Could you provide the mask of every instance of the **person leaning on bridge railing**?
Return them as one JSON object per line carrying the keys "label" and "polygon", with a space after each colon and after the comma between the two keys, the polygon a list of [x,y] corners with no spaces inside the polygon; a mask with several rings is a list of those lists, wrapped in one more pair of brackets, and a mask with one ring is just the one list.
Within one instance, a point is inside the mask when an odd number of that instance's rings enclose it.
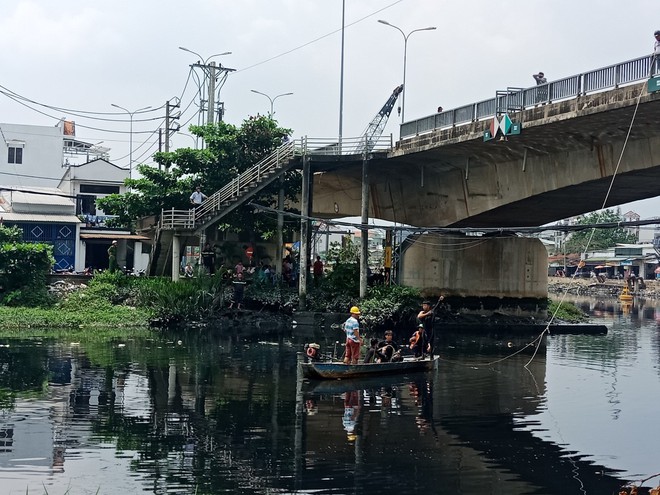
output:
{"label": "person leaning on bridge railing", "polygon": [[656,30],[654,33],[655,40],[653,57],[651,66],[652,74],[656,74],[660,73],[660,30]]}
{"label": "person leaning on bridge railing", "polygon": [[545,102],[547,99],[547,86],[544,86],[547,84],[547,80],[542,71],[537,74],[533,74],[532,76],[535,80],[538,86],[544,85],[542,87],[537,89],[536,100],[537,103]]}

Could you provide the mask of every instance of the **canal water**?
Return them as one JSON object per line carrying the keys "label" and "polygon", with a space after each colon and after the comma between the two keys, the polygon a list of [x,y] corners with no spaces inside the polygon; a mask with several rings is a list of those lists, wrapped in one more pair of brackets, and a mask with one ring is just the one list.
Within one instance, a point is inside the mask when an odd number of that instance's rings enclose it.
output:
{"label": "canal water", "polygon": [[[336,328],[299,327],[289,329],[225,327],[112,336],[57,333],[0,339],[0,491],[4,494],[215,494],[222,493],[263,494],[305,493],[328,494],[432,493],[437,494],[611,494],[627,481],[641,480],[660,472],[658,405],[660,394],[660,305],[644,300],[625,306],[615,300],[583,299],[575,301],[609,329],[607,336],[549,335],[538,348],[522,346],[533,338],[515,338],[494,332],[487,336],[441,334],[438,346],[442,360],[438,372],[385,377],[381,380],[305,383],[297,379],[296,358],[305,342],[318,341],[328,353],[342,336]],[[644,486],[657,486],[660,480],[654,477]]]}

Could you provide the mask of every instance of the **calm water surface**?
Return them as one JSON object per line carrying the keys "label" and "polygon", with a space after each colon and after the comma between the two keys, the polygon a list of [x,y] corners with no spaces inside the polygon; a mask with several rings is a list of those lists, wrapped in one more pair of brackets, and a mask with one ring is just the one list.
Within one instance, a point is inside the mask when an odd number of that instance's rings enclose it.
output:
{"label": "calm water surface", "polygon": [[[526,352],[503,360],[529,339],[443,335],[439,346],[443,360],[437,373],[390,377],[381,380],[305,383],[296,380],[296,354],[305,342],[318,341],[329,350],[340,335],[332,328],[259,329],[250,337],[236,326],[181,332],[139,334],[122,338],[78,337],[2,339],[0,350],[0,492],[14,494],[205,494],[228,493],[263,494],[293,493],[338,494],[414,493],[461,494],[611,494],[627,480],[639,480],[660,472],[658,405],[660,393],[660,304],[638,301],[629,308],[613,300],[582,299],[577,302],[610,328],[607,336],[549,336],[536,355]],[[656,477],[645,486],[658,485]]]}

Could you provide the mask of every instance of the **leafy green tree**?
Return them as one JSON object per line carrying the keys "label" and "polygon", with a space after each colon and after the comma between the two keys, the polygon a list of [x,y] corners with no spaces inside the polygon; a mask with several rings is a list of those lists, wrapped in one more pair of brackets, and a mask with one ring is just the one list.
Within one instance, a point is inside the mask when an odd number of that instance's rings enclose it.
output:
{"label": "leafy green tree", "polygon": [[[580,253],[586,250],[598,250],[610,248],[620,243],[636,243],[637,239],[635,235],[628,232],[624,229],[619,227],[615,228],[591,228],[585,227],[585,230],[574,232],[568,238],[565,245],[565,252]],[[623,221],[623,218],[619,211],[615,211],[609,209],[598,212],[595,212],[584,215],[577,221],[577,225],[588,225],[602,223],[615,223]]]}
{"label": "leafy green tree", "polygon": [[[204,193],[209,195],[225,186],[237,175],[252,167],[275,150],[291,134],[291,130],[279,127],[275,120],[264,116],[256,116],[245,120],[240,127],[224,122],[202,126],[190,126],[190,132],[204,140],[206,149],[181,148],[171,152],[159,152],[154,155],[158,168],[142,164],[137,167],[141,177],[125,181],[133,191],[121,195],[115,194],[98,200],[98,204],[107,214],[118,215],[115,224],[131,228],[136,219],[152,215],[159,215],[162,209],[186,209],[190,207],[189,198],[196,185],[200,185]],[[272,236],[276,228],[276,218],[272,215],[255,211],[247,204],[227,215],[221,228],[235,231],[258,232],[263,239]],[[296,200],[300,187],[299,175],[295,172],[289,172],[279,181],[264,189],[253,201],[260,204],[275,206],[280,185],[284,187],[285,197],[290,200]],[[291,227],[297,226],[297,222],[292,222]]]}

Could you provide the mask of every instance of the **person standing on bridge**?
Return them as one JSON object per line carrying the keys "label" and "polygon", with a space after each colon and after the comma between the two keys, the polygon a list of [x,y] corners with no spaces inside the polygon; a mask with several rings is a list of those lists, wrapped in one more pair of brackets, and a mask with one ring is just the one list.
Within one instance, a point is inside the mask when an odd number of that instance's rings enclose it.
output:
{"label": "person standing on bridge", "polygon": [[201,186],[197,186],[195,190],[191,195],[190,197],[190,201],[191,205],[195,208],[199,207],[202,203],[203,201],[207,199],[207,196],[202,192],[201,191]]}
{"label": "person standing on bridge", "polygon": [[[537,93],[536,100],[537,103],[546,101],[548,93],[547,92],[547,85],[537,89]],[[537,85],[539,86],[547,84],[547,80],[545,77],[543,72],[539,72],[538,74],[533,74],[532,76],[535,80]]]}
{"label": "person standing on bridge", "polygon": [[653,57],[651,66],[652,74],[656,74],[660,73],[660,30],[656,30],[654,34],[655,40]]}

